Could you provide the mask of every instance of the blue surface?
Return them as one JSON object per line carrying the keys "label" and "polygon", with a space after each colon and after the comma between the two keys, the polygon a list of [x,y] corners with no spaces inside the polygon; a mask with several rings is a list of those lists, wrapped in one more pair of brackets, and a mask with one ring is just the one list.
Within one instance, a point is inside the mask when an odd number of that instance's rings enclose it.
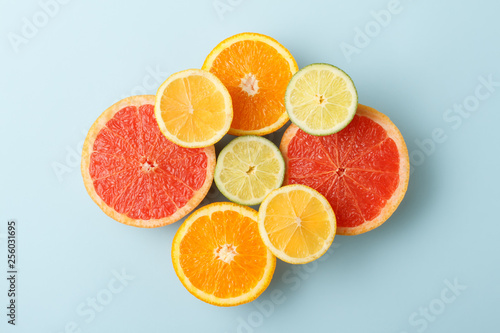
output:
{"label": "blue surface", "polygon": [[[43,14],[39,1],[3,1],[0,16],[1,173],[0,212],[0,269],[6,271],[6,228],[8,219],[17,218],[19,261],[17,326],[6,324],[7,286],[5,278],[0,284],[1,332],[267,332],[302,332],[306,331],[395,333],[432,332],[497,332],[500,297],[498,190],[500,183],[498,164],[500,85],[499,3],[491,0],[462,3],[447,1],[293,1],[273,2],[261,0],[147,1],[71,1],[67,4],[45,8],[54,15]],[[329,62],[345,70],[356,83],[360,102],[386,113],[402,131],[411,154],[413,168],[407,195],[396,213],[380,228],[357,237],[336,237],[335,246],[322,261],[297,268],[279,261],[271,286],[256,302],[232,308],[218,308],[199,301],[186,291],[173,272],[170,255],[171,242],[180,223],[151,231],[128,227],[109,219],[87,196],[79,171],[80,146],[89,127],[103,110],[119,99],[132,94],[154,93],[157,86],[172,72],[200,66],[211,49],[222,39],[243,31],[261,32],[277,39],[289,49],[301,67],[314,62]],[[105,305],[94,310],[86,303],[97,297]],[[471,111],[455,112],[452,107],[465,103]],[[217,191],[211,191],[210,200],[221,200]],[[115,278],[124,270],[128,276],[120,282]],[[391,16],[371,13],[391,9]],[[34,22],[40,26],[36,31],[27,27]],[[484,84],[489,76],[497,85]],[[358,31],[369,30],[365,38]]]}

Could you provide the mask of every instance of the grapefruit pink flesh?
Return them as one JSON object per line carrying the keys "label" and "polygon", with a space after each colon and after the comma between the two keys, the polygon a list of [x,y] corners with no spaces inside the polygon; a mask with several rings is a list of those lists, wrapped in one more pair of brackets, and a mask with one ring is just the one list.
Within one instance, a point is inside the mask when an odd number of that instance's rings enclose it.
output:
{"label": "grapefruit pink flesh", "polygon": [[[286,184],[302,184],[316,189],[328,199],[336,215],[339,234],[355,234],[371,230],[371,227],[362,227],[377,219],[377,226],[385,221],[395,209],[405,194],[408,178],[408,159],[406,147],[400,134],[388,118],[370,108],[379,115],[378,119],[387,120],[387,124],[379,123],[365,112],[357,114],[346,128],[336,134],[320,137],[310,135],[297,128],[290,127],[295,133],[291,139],[286,138],[291,136],[285,133],[281,148],[287,160]],[[383,125],[393,126],[389,132]],[[386,209],[387,205],[392,205],[394,209]],[[360,105],[361,110],[368,108]],[[394,135],[394,128],[399,135]]]}
{"label": "grapefruit pink flesh", "polygon": [[[159,129],[154,116],[154,106],[150,104],[126,106],[118,110],[102,127],[95,136],[88,164],[88,170],[95,193],[107,206],[116,212],[112,217],[123,215],[126,220],[130,219],[128,224],[134,224],[133,220],[161,220],[172,216],[190,203],[190,210],[199,203],[192,200],[202,187],[206,187],[206,181],[211,182],[207,174],[209,159],[206,148],[194,149],[184,148],[176,145],[164,137]],[[171,224],[176,220],[163,221]]]}

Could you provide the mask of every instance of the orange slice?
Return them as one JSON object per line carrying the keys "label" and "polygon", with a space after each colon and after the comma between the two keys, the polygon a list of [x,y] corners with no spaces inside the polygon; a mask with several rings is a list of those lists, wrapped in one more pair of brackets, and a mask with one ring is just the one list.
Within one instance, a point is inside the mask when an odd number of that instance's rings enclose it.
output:
{"label": "orange slice", "polygon": [[276,260],[274,255],[265,246],[259,234],[257,222],[257,212],[248,207],[226,202],[210,204],[201,208],[190,215],[178,230],[174,238],[172,248],[172,260],[175,272],[182,283],[190,293],[201,300],[214,305],[223,306],[233,306],[250,302],[259,296],[268,286],[274,272]]}
{"label": "orange slice", "polygon": [[284,98],[287,86],[293,74],[298,71],[298,67],[293,57],[287,49],[271,37],[255,33],[241,33],[228,38],[216,46],[207,57],[202,68],[215,74],[227,88],[233,101],[234,117],[228,133],[234,135],[264,135],[275,131],[284,125],[289,120],[284,103]]}
{"label": "orange slice", "polygon": [[194,148],[205,147],[215,144],[228,132],[233,116],[231,98],[226,88],[214,74],[198,69],[189,69],[171,75],[159,88],[156,95],[155,116],[161,131],[169,140],[183,147]]}
{"label": "orange slice", "polygon": [[91,127],[85,140],[82,155],[81,168],[84,184],[88,193],[95,203],[109,216],[122,223],[138,227],[160,227],[177,221],[197,206],[204,198],[212,183],[215,165],[215,151],[213,146],[200,149],[191,149],[179,147],[165,138],[160,132],[154,116],[154,95],[145,95],[126,98],[116,103],[103,112]]}

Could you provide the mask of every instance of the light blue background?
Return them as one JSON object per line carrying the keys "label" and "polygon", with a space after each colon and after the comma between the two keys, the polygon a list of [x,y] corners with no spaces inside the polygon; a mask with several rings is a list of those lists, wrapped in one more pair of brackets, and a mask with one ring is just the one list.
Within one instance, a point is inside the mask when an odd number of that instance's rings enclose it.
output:
{"label": "light blue background", "polygon": [[[348,61],[340,49],[341,42],[354,45],[355,29],[373,26],[371,12],[386,9],[390,1],[244,1],[237,0],[169,1],[69,1],[15,52],[9,40],[9,33],[21,34],[24,17],[31,21],[42,10],[37,0],[2,0],[0,13],[1,179],[0,206],[0,268],[6,270],[5,236],[7,219],[16,218],[19,226],[19,271],[18,326],[6,325],[6,280],[0,283],[1,332],[64,332],[66,324],[74,321],[82,332],[258,332],[291,332],[316,331],[348,333],[479,332],[497,332],[500,297],[498,187],[500,183],[498,164],[500,86],[465,119],[445,121],[446,110],[474,95],[480,76],[500,82],[499,5],[497,1],[458,1],[400,0],[400,12],[364,47]],[[405,137],[414,165],[408,192],[397,212],[380,228],[357,237],[336,237],[334,250],[322,261],[293,272],[290,265],[279,261],[272,284],[258,300],[268,305],[272,291],[283,293],[272,314],[261,315],[255,302],[232,308],[218,308],[199,301],[186,291],[173,272],[170,255],[171,241],[180,223],[153,230],[138,229],[120,224],[105,216],[86,194],[79,171],[77,152],[86,132],[100,113],[118,99],[144,90],[150,94],[170,73],[201,66],[207,53],[222,39],[243,31],[261,32],[277,39],[289,49],[301,67],[314,62],[327,62],[337,65],[351,75],[357,87],[360,101],[390,115]],[[76,312],[78,305],[106,289],[115,271],[123,270],[135,278],[90,322]],[[428,156],[419,151],[415,140],[429,140],[437,127],[446,133],[446,141],[437,143]],[[467,288],[441,310],[441,295],[454,280]],[[432,306],[439,313],[430,320],[418,315],[420,309]],[[229,4],[231,10],[219,16],[213,3]],[[67,172],[58,176],[53,166],[65,164]],[[210,192],[210,200],[222,200],[216,191]],[[152,80],[149,71],[161,71]],[[242,320],[254,326],[239,327]]]}

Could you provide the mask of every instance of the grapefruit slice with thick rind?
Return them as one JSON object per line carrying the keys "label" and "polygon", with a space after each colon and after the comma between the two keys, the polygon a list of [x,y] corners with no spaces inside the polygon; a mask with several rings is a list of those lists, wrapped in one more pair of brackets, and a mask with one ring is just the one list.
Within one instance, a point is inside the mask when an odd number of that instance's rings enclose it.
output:
{"label": "grapefruit slice with thick rind", "polygon": [[406,193],[409,177],[409,161],[407,148],[400,132],[388,117],[372,108],[359,104],[355,116],[349,125],[341,131],[331,135],[320,137],[309,135],[292,124],[283,135],[280,147],[284,157],[287,169],[284,184],[302,184],[315,189],[326,197],[334,210],[337,220],[337,235],[357,235],[371,230],[383,224],[397,208]]}
{"label": "grapefruit slice with thick rind", "polygon": [[215,151],[213,145],[205,148],[193,149],[180,147],[166,139],[159,129],[154,114],[155,95],[143,95],[126,98],[116,103],[103,112],[91,127],[85,140],[82,153],[81,170],[87,192],[97,205],[109,216],[117,221],[128,225],[147,228],[158,227],[176,222],[196,207],[204,198],[212,183],[215,164]]}

